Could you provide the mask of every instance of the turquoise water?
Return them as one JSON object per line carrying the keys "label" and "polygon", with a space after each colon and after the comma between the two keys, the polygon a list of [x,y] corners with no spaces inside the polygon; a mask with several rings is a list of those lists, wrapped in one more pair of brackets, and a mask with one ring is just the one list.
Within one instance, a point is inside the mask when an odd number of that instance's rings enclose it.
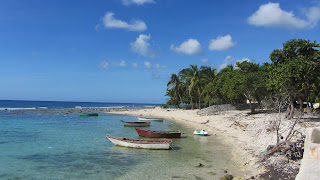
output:
{"label": "turquoise water", "polygon": [[[0,111],[0,179],[169,179],[173,178],[192,179],[202,178],[205,179],[216,179],[226,169],[236,172],[235,163],[231,160],[230,153],[230,149],[213,136],[206,137],[192,136],[193,129],[184,125],[178,124],[168,120],[161,122],[152,122],[150,127],[144,128],[155,130],[181,130],[183,134],[181,139],[173,139],[173,150],[154,150],[136,149],[114,146],[110,141],[105,138],[105,134],[134,138],[139,138],[134,128],[124,127],[119,120],[130,121],[138,121],[135,116],[116,115],[104,112],[99,112],[99,117],[80,117],[77,113],[65,114],[51,114],[46,111]],[[201,163],[205,166],[202,168],[197,167],[197,163]]]}

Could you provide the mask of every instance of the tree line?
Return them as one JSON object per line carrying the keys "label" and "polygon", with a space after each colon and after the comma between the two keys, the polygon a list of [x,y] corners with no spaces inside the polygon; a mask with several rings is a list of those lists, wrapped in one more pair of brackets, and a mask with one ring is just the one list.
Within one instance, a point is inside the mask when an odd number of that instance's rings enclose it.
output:
{"label": "tree line", "polygon": [[261,103],[264,100],[275,100],[281,97],[287,97],[288,101],[288,117],[292,119],[294,110],[295,102],[298,101],[302,106],[302,102],[307,102],[311,103],[320,101],[320,58],[319,45],[316,41],[312,42],[302,39],[292,39],[283,44],[283,48],[273,50],[270,55],[271,63],[264,63],[261,65],[254,62],[245,61],[236,63],[236,65],[229,65],[219,71],[208,66],[204,66],[198,67],[196,64],[182,70],[176,74],[172,74],[168,83],[166,95],[169,97],[166,104],[178,107],[191,106],[192,109],[196,108],[200,109],[215,104],[230,103],[238,105],[248,103],[252,112],[254,112],[256,105]]}

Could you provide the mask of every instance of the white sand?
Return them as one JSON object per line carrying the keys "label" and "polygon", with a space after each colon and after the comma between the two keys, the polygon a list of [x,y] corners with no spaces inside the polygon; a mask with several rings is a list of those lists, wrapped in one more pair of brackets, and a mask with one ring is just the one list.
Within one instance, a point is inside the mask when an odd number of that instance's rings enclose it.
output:
{"label": "white sand", "polygon": [[[248,111],[228,111],[222,112],[216,115],[206,116],[201,116],[197,114],[197,110],[166,109],[158,107],[150,109],[143,109],[112,112],[112,113],[133,115],[137,115],[159,117],[174,120],[180,123],[184,123],[191,126],[196,130],[204,129],[211,135],[219,136],[225,143],[234,145],[233,153],[235,161],[242,165],[241,169],[249,170],[254,175],[261,173],[266,170],[257,163],[257,155],[261,154],[261,152],[265,151],[268,145],[274,145],[276,142],[276,135],[275,131],[268,131],[267,129],[271,127],[271,122],[276,119],[284,116],[282,113],[280,116],[276,113],[267,114],[267,113],[256,114],[248,116]],[[297,124],[295,128],[305,134],[305,127],[311,127],[320,126],[320,122],[311,122],[309,121],[310,116],[306,117],[304,116],[303,121],[308,121],[306,122]],[[288,132],[289,127],[292,125],[293,121],[287,120],[282,120],[281,129],[284,138]],[[235,121],[239,122],[240,126],[233,125]],[[241,125],[247,126],[242,128]],[[319,116],[315,117],[319,119]]]}

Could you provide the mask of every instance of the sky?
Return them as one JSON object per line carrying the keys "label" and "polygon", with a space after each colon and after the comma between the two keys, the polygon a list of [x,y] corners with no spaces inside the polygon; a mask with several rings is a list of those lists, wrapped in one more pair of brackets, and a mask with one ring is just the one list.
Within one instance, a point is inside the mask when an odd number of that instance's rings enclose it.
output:
{"label": "sky", "polygon": [[199,66],[209,66],[218,70],[230,64],[245,60],[258,63],[270,62],[269,55],[275,49],[282,48],[282,44],[291,39],[307,39],[313,42],[320,39],[320,1],[314,0],[280,0],[276,1],[252,0],[244,0],[240,1],[232,0],[216,1],[208,0],[59,0],[0,0],[0,100],[37,100],[135,103],[165,103],[167,98],[165,95],[170,75],[195,64]]}

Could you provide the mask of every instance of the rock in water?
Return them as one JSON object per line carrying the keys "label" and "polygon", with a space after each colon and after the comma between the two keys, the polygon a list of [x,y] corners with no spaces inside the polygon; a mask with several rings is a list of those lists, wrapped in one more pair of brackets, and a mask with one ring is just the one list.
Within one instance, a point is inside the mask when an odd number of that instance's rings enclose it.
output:
{"label": "rock in water", "polygon": [[220,178],[220,180],[232,180],[233,178],[233,176],[231,175],[225,175],[225,176]]}

